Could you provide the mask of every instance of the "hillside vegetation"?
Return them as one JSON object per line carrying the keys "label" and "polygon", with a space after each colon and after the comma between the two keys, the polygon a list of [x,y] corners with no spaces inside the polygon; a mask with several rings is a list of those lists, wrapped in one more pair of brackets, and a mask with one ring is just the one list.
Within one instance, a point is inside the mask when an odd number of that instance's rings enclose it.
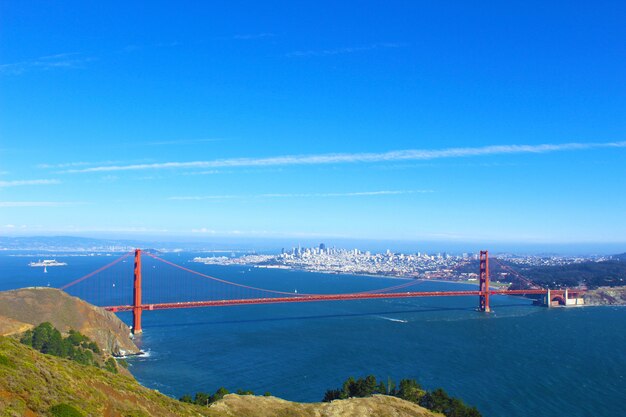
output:
{"label": "hillside vegetation", "polygon": [[242,396],[231,394],[207,407],[181,402],[142,386],[131,377],[91,366],[86,366],[70,360],[41,353],[10,337],[0,337],[0,413],[1,417],[66,416],[145,417],[203,416],[212,417],[237,416],[242,417],[285,417],[289,416],[320,417],[366,417],[370,416],[409,417],[436,417],[441,415],[429,411],[415,404],[397,398],[379,395],[368,398],[355,398],[324,403],[295,403],[271,397]]}
{"label": "hillside vegetation", "polygon": [[67,334],[72,329],[84,334],[96,343],[107,354],[115,355],[139,353],[139,350],[129,337],[130,330],[115,314],[94,306],[84,301],[53,288],[26,288],[22,289],[0,292],[0,335],[7,335],[20,333],[44,322],[49,322],[62,333]]}
{"label": "hillside vegetation", "polygon": [[602,287],[626,286],[626,262],[611,260],[610,261],[596,262],[591,261],[559,266],[542,266],[527,268],[523,268],[519,271],[534,282],[551,288],[572,287],[583,285],[591,289]]}

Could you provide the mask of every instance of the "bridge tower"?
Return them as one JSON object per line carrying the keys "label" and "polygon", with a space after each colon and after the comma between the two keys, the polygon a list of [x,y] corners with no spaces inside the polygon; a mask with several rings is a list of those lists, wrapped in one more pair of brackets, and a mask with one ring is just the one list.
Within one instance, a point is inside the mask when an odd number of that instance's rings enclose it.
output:
{"label": "bridge tower", "polygon": [[135,249],[134,276],[133,306],[133,334],[138,334],[142,333],[141,321],[142,307],[142,287],[141,280],[142,282],[141,271],[141,249]]}
{"label": "bridge tower", "polygon": [[489,258],[488,251],[480,251],[480,261],[479,284],[479,289],[480,293],[479,298],[479,311],[484,312],[490,312],[489,289],[490,280],[489,273]]}

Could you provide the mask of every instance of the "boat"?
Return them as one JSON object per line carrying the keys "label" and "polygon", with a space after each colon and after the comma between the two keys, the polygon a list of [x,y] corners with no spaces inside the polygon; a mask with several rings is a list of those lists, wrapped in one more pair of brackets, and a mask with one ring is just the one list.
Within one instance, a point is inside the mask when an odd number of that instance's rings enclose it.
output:
{"label": "boat", "polygon": [[29,266],[34,267],[44,267],[44,270],[46,267],[59,266],[67,266],[67,263],[63,262],[59,262],[55,260],[51,260],[49,259],[47,260],[40,261],[42,260],[40,260],[36,262],[31,262],[30,261]]}

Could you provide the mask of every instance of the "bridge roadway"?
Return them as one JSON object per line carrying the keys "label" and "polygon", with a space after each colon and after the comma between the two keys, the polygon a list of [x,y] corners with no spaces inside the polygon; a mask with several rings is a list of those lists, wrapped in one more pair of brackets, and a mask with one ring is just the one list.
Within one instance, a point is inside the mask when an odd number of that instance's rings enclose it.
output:
{"label": "bridge roadway", "polygon": [[[334,294],[297,295],[286,297],[263,298],[199,301],[168,303],[144,304],[140,305],[142,310],[154,310],[188,308],[228,306],[239,305],[249,305],[283,303],[317,302],[324,301],[358,300],[367,299],[411,298],[418,297],[468,296],[477,296],[481,295],[481,291],[435,291],[433,292],[412,292],[390,293],[368,293]],[[503,295],[516,296],[546,294],[548,290],[542,289],[528,289],[524,290],[490,290],[489,295]],[[106,310],[114,312],[125,311],[133,311],[134,305],[123,305],[121,306],[112,306],[102,307]]]}

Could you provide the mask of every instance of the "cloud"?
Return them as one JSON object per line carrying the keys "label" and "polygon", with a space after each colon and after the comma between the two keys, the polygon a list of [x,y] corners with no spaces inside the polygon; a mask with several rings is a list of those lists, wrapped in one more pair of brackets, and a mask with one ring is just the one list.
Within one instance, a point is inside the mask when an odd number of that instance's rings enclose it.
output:
{"label": "cloud", "polygon": [[23,186],[32,185],[44,185],[59,184],[61,181],[54,179],[38,179],[34,180],[22,180],[4,181],[0,181],[0,188],[5,187]]}
{"label": "cloud", "polygon": [[62,202],[40,201],[8,201],[10,202],[4,201],[0,201],[0,207],[63,207],[67,206],[85,204],[78,202]]}
{"label": "cloud", "polygon": [[324,56],[348,54],[379,49],[399,48],[405,45],[397,43],[372,43],[374,44],[360,46],[336,48],[332,49],[314,50],[295,51],[286,54],[287,57],[301,57]]}
{"label": "cloud", "polygon": [[200,234],[216,236],[234,236],[255,237],[276,238],[280,237],[291,238],[349,238],[351,237],[348,235],[332,233],[306,232],[286,232],[262,230],[216,230],[203,227],[191,229],[191,234]]}
{"label": "cloud", "polygon": [[92,57],[86,57],[79,53],[60,53],[62,54],[49,55],[29,60],[5,64],[0,64],[0,74],[20,75],[31,70],[48,70],[66,68],[83,68],[87,63],[96,59]]}
{"label": "cloud", "polygon": [[322,198],[345,197],[383,196],[392,195],[401,195],[423,193],[432,193],[432,190],[383,190],[381,191],[349,192],[339,193],[287,193],[283,194],[277,193],[273,193],[253,195],[216,195],[194,196],[188,196],[170,197],[169,200],[190,200],[194,201],[205,200],[242,199],[251,198],[308,198]]}
{"label": "cloud", "polygon": [[54,164],[38,164],[36,168],[47,169],[59,169],[81,167],[97,165],[106,165],[119,164],[121,161],[112,161],[90,162],[81,161],[77,162],[73,162]]}
{"label": "cloud", "polygon": [[167,200],[216,200],[233,199],[237,199],[246,198],[246,196],[236,195],[207,195],[203,196],[185,196],[171,197]]}
{"label": "cloud", "polygon": [[407,161],[415,161],[482,156],[518,154],[537,154],[562,151],[585,150],[604,148],[621,148],[626,147],[626,141],[620,142],[586,143],[545,144],[535,145],[495,145],[491,146],[451,148],[428,150],[424,149],[410,150],[401,150],[378,153],[344,153],[309,155],[294,155],[259,158],[233,158],[202,161],[150,163],[121,165],[108,165],[77,169],[70,169],[62,172],[69,173],[85,173],[96,172],[129,171],[188,168],[197,168],[210,169],[219,168],[284,166],[371,163]]}

